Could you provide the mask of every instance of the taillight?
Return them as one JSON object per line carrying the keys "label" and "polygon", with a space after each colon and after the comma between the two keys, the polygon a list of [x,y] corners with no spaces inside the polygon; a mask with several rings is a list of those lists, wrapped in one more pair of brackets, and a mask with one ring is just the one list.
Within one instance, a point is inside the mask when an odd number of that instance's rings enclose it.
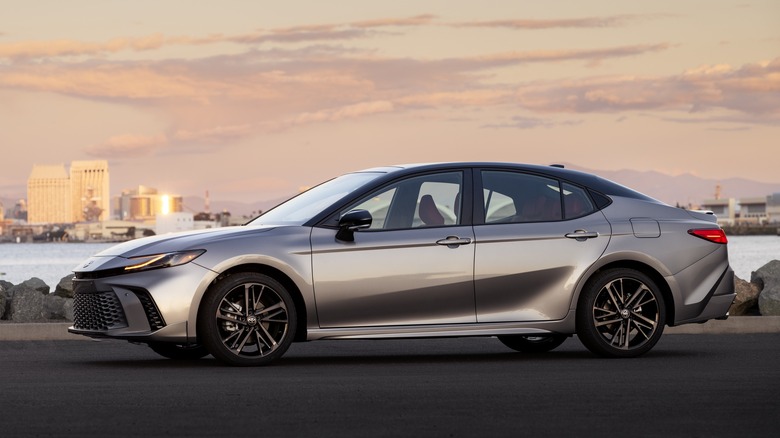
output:
{"label": "taillight", "polygon": [[724,244],[728,243],[728,241],[725,232],[721,229],[692,229],[687,232],[692,235],[715,243]]}

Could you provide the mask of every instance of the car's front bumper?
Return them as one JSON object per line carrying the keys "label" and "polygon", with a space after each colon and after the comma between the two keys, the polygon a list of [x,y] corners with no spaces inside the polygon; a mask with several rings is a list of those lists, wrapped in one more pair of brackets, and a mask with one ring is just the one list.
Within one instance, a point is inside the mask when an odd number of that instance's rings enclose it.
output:
{"label": "car's front bumper", "polygon": [[[193,303],[213,278],[214,273],[193,263],[185,265],[131,274],[100,278],[74,278],[74,324],[68,329],[71,333],[100,338],[113,338],[147,342],[161,341],[185,343],[195,342],[193,327],[189,327]],[[80,277],[100,277],[93,274]]]}

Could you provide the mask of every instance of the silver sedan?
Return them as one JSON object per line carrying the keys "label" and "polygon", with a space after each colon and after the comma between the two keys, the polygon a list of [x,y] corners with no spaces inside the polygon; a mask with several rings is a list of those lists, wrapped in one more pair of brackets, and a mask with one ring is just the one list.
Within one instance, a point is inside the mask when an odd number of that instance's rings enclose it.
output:
{"label": "silver sedan", "polygon": [[523,352],[551,351],[574,334],[596,355],[631,358],[646,353],[657,343],[665,327],[725,318],[735,295],[733,277],[727,254],[727,239],[712,214],[677,209],[598,176],[561,168],[501,163],[448,163],[375,168],[339,176],[288,200],[245,225],[145,238],[116,245],[76,266],[73,333],[145,343],[166,358],[195,359],[209,354],[230,365],[265,365],[282,356],[292,342],[326,339],[371,339],[476,336],[494,336],[511,349]]}

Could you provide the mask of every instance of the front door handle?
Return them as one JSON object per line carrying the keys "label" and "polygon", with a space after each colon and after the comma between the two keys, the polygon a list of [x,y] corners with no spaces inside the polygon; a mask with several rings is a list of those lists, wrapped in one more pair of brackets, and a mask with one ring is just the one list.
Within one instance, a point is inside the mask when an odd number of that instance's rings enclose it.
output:
{"label": "front door handle", "polygon": [[577,230],[573,232],[565,234],[565,237],[577,240],[578,241],[585,241],[591,238],[597,238],[600,234],[597,232],[591,232],[584,230]]}
{"label": "front door handle", "polygon": [[471,238],[461,238],[457,236],[448,236],[447,238],[436,241],[437,244],[446,246],[450,248],[456,248],[461,245],[466,245],[471,243]]}

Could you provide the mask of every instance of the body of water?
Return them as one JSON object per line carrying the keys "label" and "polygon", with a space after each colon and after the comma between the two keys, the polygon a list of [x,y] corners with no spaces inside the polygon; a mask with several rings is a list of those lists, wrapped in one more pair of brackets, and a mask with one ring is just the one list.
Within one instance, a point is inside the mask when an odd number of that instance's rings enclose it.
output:
{"label": "body of water", "polygon": [[0,280],[8,281],[14,284],[18,284],[33,277],[38,277],[50,286],[52,293],[62,277],[72,274],[72,269],[91,256],[115,244],[108,243],[7,243],[0,245]]}
{"label": "body of water", "polygon": [[773,236],[728,236],[729,256],[729,261],[737,276],[744,280],[749,281],[751,276],[751,272],[756,270],[773,260],[780,260],[780,236]]}
{"label": "body of water", "polygon": [[[87,258],[113,245],[108,243],[24,243],[20,244],[0,244],[0,279],[16,284],[34,277],[38,277],[48,284],[53,291],[60,279],[70,274],[72,269]],[[731,265],[738,277],[749,281],[751,273],[771,260],[780,259],[780,236],[730,236],[729,241],[729,257]]]}

